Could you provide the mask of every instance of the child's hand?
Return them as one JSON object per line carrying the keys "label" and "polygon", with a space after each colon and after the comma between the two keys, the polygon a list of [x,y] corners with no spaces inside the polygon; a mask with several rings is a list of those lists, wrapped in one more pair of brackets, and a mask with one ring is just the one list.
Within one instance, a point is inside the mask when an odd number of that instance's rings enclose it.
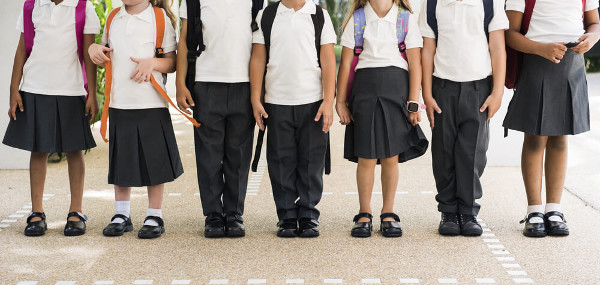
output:
{"label": "child's hand", "polygon": [[333,121],[333,103],[331,102],[323,101],[319,109],[315,118],[315,121],[319,121],[322,116],[323,120],[323,129],[322,129],[324,133],[328,133]]}
{"label": "child's hand", "polygon": [[350,124],[350,122],[354,120],[349,109],[346,103],[339,103],[339,101],[336,105],[336,111],[339,117],[340,117],[340,121],[339,121],[342,125],[346,125]]}
{"label": "child's hand", "polygon": [[480,112],[484,112],[487,108],[488,114],[487,118],[488,122],[496,113],[499,109],[501,105],[502,101],[502,93],[497,94],[493,92],[490,96],[488,96],[486,100],[480,109]]}
{"label": "child's hand", "polygon": [[265,126],[263,120],[263,118],[268,118],[268,115],[265,110],[262,103],[260,102],[252,102],[253,112],[255,120],[261,131],[265,131]]}
{"label": "child's hand", "polygon": [[590,50],[598,41],[600,39],[600,35],[596,33],[587,33],[583,35],[578,39],[579,44],[571,49],[578,54],[583,54]]}
{"label": "child's hand", "polygon": [[539,55],[553,62],[558,64],[563,57],[567,49],[565,45],[565,43],[545,43],[547,44],[542,44],[542,47],[538,54]]}
{"label": "child's hand", "polygon": [[419,111],[415,112],[409,112],[409,119],[412,125],[415,126],[420,123],[421,119],[421,112]]}
{"label": "child's hand", "polygon": [[10,104],[8,113],[9,117],[16,121],[16,115],[17,107],[22,113],[24,110],[23,104],[22,102],[22,98],[19,92],[11,92],[10,99]]}
{"label": "child's hand", "polygon": [[176,90],[177,90],[176,98],[179,109],[189,115],[192,115],[192,112],[190,110],[191,107],[195,106],[195,104],[193,100],[190,92],[186,86],[177,86]]}
{"label": "child's hand", "polygon": [[432,129],[434,128],[435,113],[441,114],[443,112],[442,111],[439,107],[435,99],[431,98],[432,99],[425,99],[426,109],[427,116],[430,123],[431,130]]}
{"label": "child's hand", "polygon": [[89,46],[88,52],[93,63],[97,65],[104,65],[105,62],[110,61],[110,58],[107,57],[105,53],[114,51],[112,50],[114,49],[97,44],[93,44]]}
{"label": "child's hand", "polygon": [[90,116],[90,123],[92,123],[98,112],[99,108],[97,99],[90,96],[87,100],[86,102],[85,109],[85,113]]}
{"label": "child's hand", "polygon": [[130,79],[138,83],[149,82],[156,63],[154,58],[138,59],[131,57],[131,60],[137,64],[136,69],[132,73]]}

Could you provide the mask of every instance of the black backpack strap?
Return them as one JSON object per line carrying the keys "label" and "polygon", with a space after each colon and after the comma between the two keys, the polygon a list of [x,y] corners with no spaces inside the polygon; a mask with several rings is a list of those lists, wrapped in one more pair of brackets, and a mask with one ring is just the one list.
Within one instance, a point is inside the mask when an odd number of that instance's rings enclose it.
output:
{"label": "black backpack strap", "polygon": [[436,14],[437,4],[437,0],[426,0],[427,2],[427,22],[430,27],[433,31],[435,35],[436,39],[436,43],[437,42],[438,34],[438,26]]}
{"label": "black backpack strap", "polygon": [[253,32],[258,30],[259,29],[258,25],[256,21],[256,17],[257,17],[259,11],[263,9],[264,1],[265,0],[252,0],[252,15],[251,28]]}
{"label": "black backpack strap", "polygon": [[261,29],[263,33],[265,43],[266,53],[266,62],[268,65],[270,54],[270,43],[272,27],[274,22],[278,7],[279,7],[280,1],[278,1],[266,7],[263,12],[261,20]]}
{"label": "black backpack strap", "polygon": [[484,25],[485,33],[488,41],[489,43],[489,25],[494,15],[494,13],[493,0],[483,0],[484,14]]}
{"label": "black backpack strap", "polygon": [[324,18],[324,13],[322,7],[318,5],[316,5],[316,13],[311,15],[315,31],[315,45],[317,53],[317,57],[319,65],[320,68],[321,66],[321,60],[320,56],[321,46],[321,37],[325,19]]}
{"label": "black backpack strap", "polygon": [[251,167],[252,172],[257,172],[258,163],[259,163],[261,155],[264,138],[265,133],[267,126],[267,120],[263,120],[263,123],[265,127],[265,130],[261,130],[259,129],[257,140],[255,148],[255,152]]}
{"label": "black backpack strap", "polygon": [[203,40],[202,26],[200,6],[200,0],[187,0],[187,16],[188,14],[186,43],[188,50],[187,58],[188,60],[188,67],[186,77],[186,85],[190,92],[193,88],[195,82],[196,60],[205,49],[205,46]]}

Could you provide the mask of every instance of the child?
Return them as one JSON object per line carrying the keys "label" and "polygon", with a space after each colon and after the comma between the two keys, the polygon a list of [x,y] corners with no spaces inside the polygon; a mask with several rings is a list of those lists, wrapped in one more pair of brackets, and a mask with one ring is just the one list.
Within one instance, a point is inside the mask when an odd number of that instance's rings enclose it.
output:
{"label": "child", "polygon": [[[4,144],[31,152],[30,165],[30,176],[32,212],[27,219],[27,226],[24,232],[26,236],[43,236],[47,228],[46,219],[42,204],[48,157],[48,153],[66,153],[68,165],[71,196],[71,202],[64,234],[68,236],[76,236],[85,234],[87,217],[82,214],[82,201],[85,172],[85,165],[82,150],[90,149],[96,146],[91,133],[90,124],[99,109],[95,91],[96,82],[96,67],[84,51],[94,42],[95,36],[100,30],[99,19],[91,2],[75,0],[28,0],[16,26],[21,34],[14,61],[10,92],[9,124],[3,142]],[[88,95],[84,87],[84,75],[90,87]],[[85,15],[76,20],[76,16]]]}
{"label": "child", "polygon": [[425,0],[420,16],[420,26],[424,41],[422,57],[423,67],[423,95],[432,132],[432,155],[433,173],[436,181],[438,208],[442,215],[438,230],[441,235],[455,236],[460,234],[464,236],[478,236],[482,234],[482,229],[476,218],[481,206],[475,202],[483,195],[480,180],[486,164],[486,153],[489,141],[489,121],[499,109],[504,89],[506,58],[504,39],[504,30],[508,28],[508,22],[504,10],[504,1],[452,0],[439,1]]}
{"label": "child", "polygon": [[[253,34],[253,48],[251,61],[250,78],[254,116],[260,129],[263,131],[268,121],[267,154],[268,169],[279,220],[277,237],[315,237],[319,235],[318,224],[319,212],[316,207],[322,195],[326,152],[328,144],[328,132],[332,122],[335,87],[335,72],[336,66],[333,46],[336,41],[336,36],[328,13],[310,0],[283,0],[270,5],[260,12],[257,18],[260,29]],[[262,99],[263,77],[265,81],[265,95]]]}
{"label": "child", "polygon": [[[175,19],[170,9],[170,0],[123,0],[123,7],[112,10],[108,18],[103,37],[103,43],[109,47],[95,44],[90,47],[90,55],[96,64],[102,65],[110,63],[114,69],[110,75],[107,67],[107,77],[112,76],[114,83],[112,89],[108,81],[106,90],[111,102],[105,102],[105,109],[109,105],[110,127],[110,144],[108,184],[115,184],[116,213],[103,231],[104,236],[118,236],[133,230],[130,214],[130,199],[131,187],[148,187],[149,206],[144,224],[138,233],[138,238],[158,238],[165,231],[161,207],[164,188],[164,183],[172,181],[181,175],[183,171],[167,103],[149,81],[155,78],[162,78],[163,74],[175,71],[175,50],[177,45],[173,24]],[[165,32],[162,46],[163,58],[155,58],[155,46],[161,29]],[[165,23],[164,28],[155,19],[162,19]],[[163,81],[159,80],[159,87],[164,89]],[[110,59],[103,53],[110,52]]]}
{"label": "child", "polygon": [[[507,13],[510,23],[510,28],[506,33],[508,45],[523,54],[516,90],[510,104],[504,122],[506,128],[524,132],[521,166],[528,202],[527,212],[523,234],[528,237],[565,236],[570,233],[561,210],[560,202],[566,173],[567,157],[567,135],[574,135],[590,130],[588,95],[583,54],[593,47],[600,37],[600,29],[597,9],[599,5],[598,0],[583,1],[577,0],[530,1],[520,0],[508,0],[506,4]],[[544,170],[546,185],[546,207],[542,203],[542,178]],[[522,28],[522,22],[529,25],[528,31]],[[567,43],[575,43],[574,47],[567,46]],[[582,10],[585,12],[582,23]],[[528,5],[535,3],[533,7]]]}
{"label": "child", "polygon": [[[398,182],[398,164],[417,157],[425,153],[428,143],[418,124],[420,120],[419,95],[421,84],[421,65],[420,50],[423,40],[418,27],[418,15],[414,15],[407,0],[355,0],[345,23],[341,43],[344,47],[338,76],[337,99],[336,108],[342,124],[347,126],[344,153],[345,158],[357,163],[357,179],[360,207],[359,214],[354,217],[355,224],[350,233],[355,237],[370,237],[372,230],[372,211],[370,205],[376,164],[380,161],[382,168],[382,179],[383,204],[380,230],[385,237],[400,237],[402,233],[399,217],[393,212],[394,199]],[[351,95],[348,103],[346,96],[354,51],[360,52],[355,80],[351,88]],[[407,110],[408,103],[417,105],[417,109]]]}
{"label": "child", "polygon": [[[257,1],[246,0],[242,1],[202,0],[202,11],[193,8],[200,5],[199,0],[192,0],[188,8],[186,0],[181,3],[180,15],[183,19],[181,36],[179,43],[177,71],[177,98],[180,109],[190,114],[187,108],[192,108],[194,117],[203,125],[194,132],[198,184],[203,212],[206,217],[204,233],[205,237],[241,237],[246,235],[243,222],[244,203],[248,180],[255,124],[250,100],[249,65],[252,47],[251,10],[258,12],[257,8],[253,6]],[[186,87],[186,79],[188,64],[193,64],[191,84]],[[196,17],[201,18],[202,26],[195,31],[196,26],[190,25]],[[198,57],[197,47],[206,44],[205,48]],[[188,63],[188,55],[192,55],[192,62]],[[188,42],[191,43],[188,52]]]}

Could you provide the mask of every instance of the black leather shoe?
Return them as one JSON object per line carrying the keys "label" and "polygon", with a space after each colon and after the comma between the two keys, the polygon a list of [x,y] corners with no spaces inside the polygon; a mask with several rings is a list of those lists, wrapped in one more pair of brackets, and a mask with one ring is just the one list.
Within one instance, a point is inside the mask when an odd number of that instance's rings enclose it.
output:
{"label": "black leather shoe", "polygon": [[225,223],[222,214],[216,213],[211,213],[206,217],[205,221],[204,236],[207,238],[213,238],[224,237],[225,235]]}
{"label": "black leather shoe", "polygon": [[[568,236],[569,234],[569,230],[563,215],[561,212],[556,211],[552,211],[545,214],[544,217],[546,227],[546,231],[548,235],[553,236]],[[556,216],[560,217],[562,221],[552,221],[548,219],[548,218],[552,216]]]}
{"label": "black leather shoe", "polygon": [[245,228],[243,224],[243,220],[242,216],[234,214],[227,214],[225,218],[225,235],[228,237],[244,237],[245,235]]}
{"label": "black leather shoe", "polygon": [[[369,213],[359,213],[359,214],[355,216],[353,220],[355,224],[354,225],[351,231],[351,236],[356,237],[364,238],[369,237],[371,236],[372,228],[372,220],[373,216]],[[360,218],[368,218],[370,222],[358,222]]]}
{"label": "black leather shoe", "polygon": [[[28,216],[27,221],[27,225],[23,233],[27,236],[40,236],[44,235],[46,230],[47,230],[46,218],[45,213],[41,212],[33,212]],[[34,217],[38,217],[42,219],[39,221],[31,222],[31,219],[36,218]]]}
{"label": "black leather shoe", "polygon": [[143,225],[141,229],[140,229],[138,233],[138,237],[142,239],[151,239],[160,237],[165,231],[164,226],[164,222],[161,217],[151,216],[147,216],[144,222],[148,220],[153,220],[157,222],[159,226],[153,226]]}
{"label": "black leather shoe", "polygon": [[[381,231],[383,236],[386,237],[401,237],[402,235],[402,230],[400,224],[400,218],[394,213],[383,213],[380,215],[381,223],[380,229]],[[392,218],[395,220],[393,221],[384,221],[385,218]]]}
{"label": "black leather shoe", "polygon": [[297,221],[296,219],[284,219],[279,221],[277,225],[279,228],[277,232],[277,236],[280,237],[285,238],[289,238],[296,237],[297,235],[298,228]]}
{"label": "black leather shoe", "polygon": [[[104,228],[103,233],[104,236],[122,236],[125,232],[129,232],[133,230],[133,227],[131,219],[121,214],[115,214],[111,219],[111,223],[110,223]],[[120,218],[125,221],[119,223],[112,223],[116,218]]]}
{"label": "black leather shoe", "polygon": [[311,238],[318,237],[320,233],[318,228],[319,224],[318,220],[311,218],[300,218],[298,221],[299,226],[298,229],[298,236],[304,238]]}
{"label": "black leather shoe", "polygon": [[460,226],[458,220],[458,215],[454,213],[444,213],[444,211],[441,215],[441,220],[439,224],[438,231],[440,235],[447,236],[455,236],[460,235],[461,231]]}
{"label": "black leather shoe", "polygon": [[538,212],[533,212],[529,214],[528,214],[524,219],[520,221],[521,224],[525,222],[525,226],[523,230],[523,235],[527,237],[545,237],[547,234],[545,224],[544,222],[538,223],[530,223],[530,219],[535,218],[535,217],[540,218],[544,221],[544,216],[542,213]]}
{"label": "black leather shoe", "polygon": [[87,216],[77,212],[69,212],[68,215],[67,219],[71,217],[75,217],[79,218],[79,221],[69,221],[68,219],[64,229],[64,235],[67,236],[79,236],[85,234],[86,228],[86,224],[84,223],[88,220]]}
{"label": "black leather shoe", "polygon": [[476,218],[476,216],[467,214],[460,214],[459,217],[460,231],[461,235],[466,236],[481,236],[483,231],[481,226],[478,222]]}

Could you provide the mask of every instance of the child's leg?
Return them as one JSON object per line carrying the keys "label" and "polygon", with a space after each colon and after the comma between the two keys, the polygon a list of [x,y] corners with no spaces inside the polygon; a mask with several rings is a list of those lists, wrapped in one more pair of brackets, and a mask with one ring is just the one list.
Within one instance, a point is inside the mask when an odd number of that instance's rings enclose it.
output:
{"label": "child's leg", "polygon": [[162,205],[163,196],[164,190],[164,184],[161,184],[153,186],[148,186],[149,207],[151,209],[161,209]]}
{"label": "child's leg", "polygon": [[[47,165],[48,153],[32,152],[30,158],[30,182],[32,205],[32,212],[44,212],[42,202],[47,169]],[[35,217],[30,220],[33,222],[37,221],[41,221],[41,218]]]}
{"label": "child's leg", "polygon": [[544,158],[544,151],[548,142],[548,137],[525,134],[523,144],[521,165],[523,178],[525,186],[528,201],[528,205],[542,205],[542,200],[541,196],[542,186],[543,164]]}
{"label": "child's leg", "polygon": [[[358,162],[357,171],[356,173],[360,208],[359,213],[368,213],[372,214],[371,204],[372,193],[374,181],[374,171],[377,161],[376,159],[369,159],[359,158]],[[358,220],[358,222],[369,222],[370,219],[363,217]],[[382,177],[383,180],[383,174]]]}
{"label": "child's leg", "polygon": [[[381,170],[382,172],[381,177],[382,187],[383,205],[381,213],[394,213],[394,202],[398,181],[399,174],[398,169],[398,155],[390,158],[381,159]],[[394,218],[385,218],[384,221],[394,221]]]}
{"label": "child's leg", "polygon": [[[84,186],[85,168],[85,164],[82,150],[81,151],[68,152],[66,155],[68,164],[68,169],[70,186],[71,198],[71,202],[69,212],[82,212],[82,203]],[[74,221],[80,221],[79,217],[75,216],[70,218],[67,220]]]}
{"label": "child's leg", "polygon": [[566,173],[568,145],[568,140],[566,136],[558,136],[554,137],[548,137],[546,147],[545,175],[546,183],[546,203],[554,203],[558,204],[560,203],[563,190]]}

